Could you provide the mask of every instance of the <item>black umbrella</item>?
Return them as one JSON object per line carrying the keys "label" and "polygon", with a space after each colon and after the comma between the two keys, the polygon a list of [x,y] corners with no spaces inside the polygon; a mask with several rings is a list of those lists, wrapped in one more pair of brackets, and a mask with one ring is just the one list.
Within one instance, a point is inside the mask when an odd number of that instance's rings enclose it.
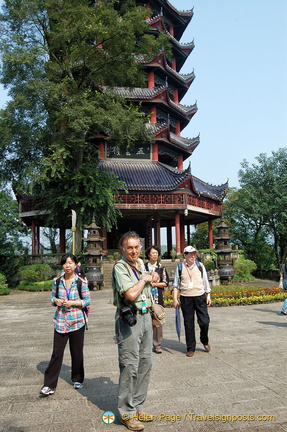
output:
{"label": "black umbrella", "polygon": [[178,336],[178,340],[180,341],[181,325],[180,306],[176,306],[175,311],[175,317],[176,331]]}

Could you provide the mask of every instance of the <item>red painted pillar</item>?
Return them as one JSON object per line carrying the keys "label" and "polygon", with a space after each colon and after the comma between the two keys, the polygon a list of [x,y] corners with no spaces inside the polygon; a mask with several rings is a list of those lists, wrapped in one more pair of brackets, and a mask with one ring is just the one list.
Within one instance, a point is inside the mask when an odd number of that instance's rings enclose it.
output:
{"label": "red painted pillar", "polygon": [[102,140],[99,144],[98,148],[99,152],[99,155],[100,159],[105,159],[105,145],[103,141]]}
{"label": "red painted pillar", "polygon": [[173,98],[174,103],[179,103],[178,93],[178,89],[174,89],[174,93]]}
{"label": "red painted pillar", "polygon": [[153,88],[155,86],[154,81],[154,72],[152,71],[148,73],[148,88]]}
{"label": "red painted pillar", "polygon": [[180,218],[180,237],[181,245],[180,252],[183,252],[183,250],[185,246],[185,227],[183,219],[184,218]]}
{"label": "red painted pillar", "polygon": [[176,251],[177,253],[181,253],[181,249],[180,228],[180,214],[178,210],[175,214],[175,226],[176,244]]}
{"label": "red painted pillar", "polygon": [[152,160],[154,161],[158,161],[158,144],[156,143],[155,142],[152,146]]}
{"label": "red painted pillar", "polygon": [[208,238],[209,248],[212,249],[213,247],[213,235],[212,224],[212,220],[209,220],[208,223]]}
{"label": "red painted pillar", "polygon": [[172,229],[170,225],[168,225],[166,229],[167,239],[167,249],[168,257],[170,257],[170,252],[172,249]]}
{"label": "red painted pillar", "polygon": [[178,120],[176,123],[175,130],[175,134],[178,136],[180,136],[181,132],[180,122]]}
{"label": "red painted pillar", "polygon": [[172,59],[172,68],[175,72],[176,70],[176,66],[177,68],[176,61],[175,57],[174,56]]}
{"label": "red painted pillar", "polygon": [[153,106],[150,111],[150,119],[151,123],[156,123],[157,120],[156,115],[156,108],[157,107]]}
{"label": "red painted pillar", "polygon": [[179,155],[178,158],[178,168],[179,170],[183,170],[183,155]]}

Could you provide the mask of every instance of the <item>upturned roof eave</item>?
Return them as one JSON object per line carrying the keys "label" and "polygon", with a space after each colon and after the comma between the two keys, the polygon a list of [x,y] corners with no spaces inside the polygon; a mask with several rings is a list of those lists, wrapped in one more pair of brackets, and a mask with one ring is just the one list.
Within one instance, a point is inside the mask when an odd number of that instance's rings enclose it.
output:
{"label": "upturned roof eave", "polygon": [[179,40],[181,37],[194,15],[193,8],[188,10],[182,11],[179,10],[174,7],[169,1],[165,0],[157,0],[156,2],[161,6],[166,9],[167,12],[174,18],[174,22],[176,25],[176,34]]}
{"label": "upturned roof eave", "polygon": [[[116,87],[110,90],[115,93],[115,94],[128,100],[132,100],[136,102],[151,103],[156,103],[164,106],[169,109],[171,109],[179,115],[180,115],[183,122],[188,123],[192,117],[197,111],[197,104],[186,106],[172,101],[169,95],[167,86],[162,86],[157,88],[155,87],[151,89],[143,88],[131,88],[131,91],[124,87]],[[161,99],[164,95],[165,99]]]}
{"label": "upturned roof eave", "polygon": [[194,71],[188,74],[182,74],[173,69],[169,66],[167,62],[165,53],[162,50],[157,56],[150,61],[140,61],[140,63],[144,64],[146,68],[150,68],[159,69],[163,71],[168,76],[181,86],[184,91],[187,91],[193,81],[194,81],[195,77]]}

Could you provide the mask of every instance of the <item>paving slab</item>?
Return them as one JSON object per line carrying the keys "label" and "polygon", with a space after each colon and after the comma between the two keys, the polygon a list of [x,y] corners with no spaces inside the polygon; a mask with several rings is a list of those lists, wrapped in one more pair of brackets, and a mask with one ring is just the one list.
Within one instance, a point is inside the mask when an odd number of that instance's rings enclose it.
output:
{"label": "paving slab", "polygon": [[[144,407],[146,412],[153,414],[155,421],[145,424],[145,432],[165,431],[180,432],[235,432],[275,432],[287,431],[286,342],[287,316],[280,315],[281,302],[246,306],[210,308],[210,335],[211,353],[206,353],[199,342],[195,354],[191,359],[185,356],[185,345],[184,330],[182,325],[181,341],[177,340],[174,309],[166,308],[166,322],[164,330],[163,354],[153,354],[153,367],[147,400]],[[0,432],[112,432],[128,430],[121,424],[117,409],[118,368],[117,351],[114,335],[114,319],[115,309],[112,303],[112,290],[91,291],[92,304],[88,330],[85,335],[85,367],[86,377],[83,388],[78,391],[73,388],[70,379],[70,354],[67,346],[56,394],[47,398],[39,398],[39,392],[43,382],[43,374],[50,358],[52,348],[54,308],[49,304],[50,292],[31,293],[16,291],[9,295],[0,297],[0,342],[1,346],[0,369]],[[115,413],[115,422],[109,425],[102,422],[104,412]]]}

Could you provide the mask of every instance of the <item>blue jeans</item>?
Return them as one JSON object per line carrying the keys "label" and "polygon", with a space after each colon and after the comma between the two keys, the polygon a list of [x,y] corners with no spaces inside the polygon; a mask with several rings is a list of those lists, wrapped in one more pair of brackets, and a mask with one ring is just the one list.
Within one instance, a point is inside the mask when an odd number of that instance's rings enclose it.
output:
{"label": "blue jeans", "polygon": [[141,411],[142,407],[147,395],[148,387],[152,364],[152,347],[153,341],[152,322],[150,313],[143,315],[137,314],[137,324],[131,328],[126,321],[119,316],[117,311],[115,325],[118,347],[119,365],[120,371],[118,395],[118,409],[121,416],[128,414],[129,418],[133,418],[137,411]]}
{"label": "blue jeans", "polygon": [[282,310],[280,311],[285,312],[287,308],[287,296],[286,299],[285,298],[282,308]]}

